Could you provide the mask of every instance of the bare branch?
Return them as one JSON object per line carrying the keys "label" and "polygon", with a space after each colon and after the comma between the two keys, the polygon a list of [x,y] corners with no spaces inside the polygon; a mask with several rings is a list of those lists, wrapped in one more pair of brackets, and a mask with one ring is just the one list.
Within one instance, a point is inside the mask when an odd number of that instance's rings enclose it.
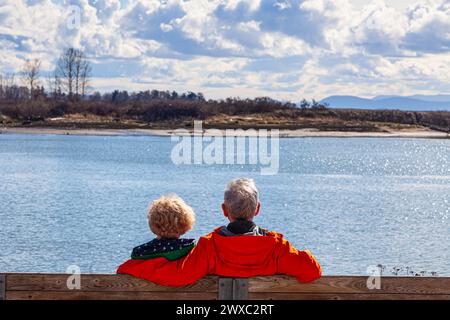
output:
{"label": "bare branch", "polygon": [[39,59],[32,59],[34,60],[30,60],[26,61],[24,65],[21,73],[23,80],[23,81],[28,88],[30,96],[29,94],[30,99],[34,99],[35,88],[39,85],[39,76],[40,72],[41,62]]}

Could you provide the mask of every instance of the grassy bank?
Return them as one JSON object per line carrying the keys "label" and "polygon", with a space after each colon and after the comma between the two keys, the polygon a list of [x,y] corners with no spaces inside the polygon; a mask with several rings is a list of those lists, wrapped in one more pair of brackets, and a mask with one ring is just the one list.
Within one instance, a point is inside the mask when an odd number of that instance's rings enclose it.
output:
{"label": "grassy bank", "polygon": [[128,103],[117,103],[84,101],[74,102],[40,101],[0,104],[0,124],[4,127],[56,128],[63,129],[161,129],[192,128],[194,120],[202,120],[204,128],[232,129],[241,128],[260,128],[289,130],[314,129],[319,131],[356,132],[388,132],[402,130],[421,130],[425,129],[443,132],[450,132],[450,112],[410,112],[394,110],[374,110],[332,109],[319,105],[313,108],[298,108],[289,103],[283,103],[267,98],[260,98],[251,100],[228,99],[224,101],[157,100]]}

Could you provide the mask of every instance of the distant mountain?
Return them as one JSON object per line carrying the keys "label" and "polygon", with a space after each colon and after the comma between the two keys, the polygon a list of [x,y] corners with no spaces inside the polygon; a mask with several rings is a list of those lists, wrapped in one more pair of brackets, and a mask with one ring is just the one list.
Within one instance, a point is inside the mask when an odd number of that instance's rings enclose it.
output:
{"label": "distant mountain", "polygon": [[450,100],[450,95],[425,95],[415,94],[417,95],[405,96],[397,96],[393,95],[387,96],[378,96],[372,99],[375,100],[381,100],[387,98],[400,97],[404,98],[408,98],[425,101],[434,102],[449,102]]}
{"label": "distant mountain", "polygon": [[403,96],[380,96],[370,99],[353,96],[339,96],[337,95],[328,97],[320,101],[322,103],[327,103],[332,108],[344,108],[367,109],[393,109],[413,111],[450,111],[450,95],[431,95],[429,96],[425,95]]}

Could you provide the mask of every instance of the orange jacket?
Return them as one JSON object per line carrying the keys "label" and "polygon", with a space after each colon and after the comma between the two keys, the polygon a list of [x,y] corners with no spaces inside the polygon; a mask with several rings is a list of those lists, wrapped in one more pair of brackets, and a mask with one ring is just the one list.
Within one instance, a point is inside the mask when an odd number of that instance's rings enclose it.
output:
{"label": "orange jacket", "polygon": [[280,274],[295,276],[301,282],[309,282],[321,277],[321,266],[309,251],[300,251],[294,248],[281,234],[274,232],[268,232],[266,236],[243,235],[239,236],[223,236],[218,233],[219,228],[213,232],[200,238],[196,246],[187,256],[174,261],[170,261],[162,257],[148,260],[128,260],[118,268],[117,273],[122,274],[129,274],[161,285],[172,286],[179,286],[193,283],[207,274],[232,277],[244,277]]}

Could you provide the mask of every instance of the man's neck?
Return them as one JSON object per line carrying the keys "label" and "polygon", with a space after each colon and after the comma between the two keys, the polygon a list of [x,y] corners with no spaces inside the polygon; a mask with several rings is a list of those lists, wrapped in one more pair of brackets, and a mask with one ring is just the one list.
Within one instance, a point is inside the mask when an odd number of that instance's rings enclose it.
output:
{"label": "man's neck", "polygon": [[253,221],[244,219],[237,219],[229,223],[227,227],[228,230],[235,234],[245,234],[251,232],[255,229],[256,226]]}
{"label": "man's neck", "polygon": [[228,219],[229,221],[229,223],[233,223],[237,221],[244,221],[253,222],[253,219]]}

